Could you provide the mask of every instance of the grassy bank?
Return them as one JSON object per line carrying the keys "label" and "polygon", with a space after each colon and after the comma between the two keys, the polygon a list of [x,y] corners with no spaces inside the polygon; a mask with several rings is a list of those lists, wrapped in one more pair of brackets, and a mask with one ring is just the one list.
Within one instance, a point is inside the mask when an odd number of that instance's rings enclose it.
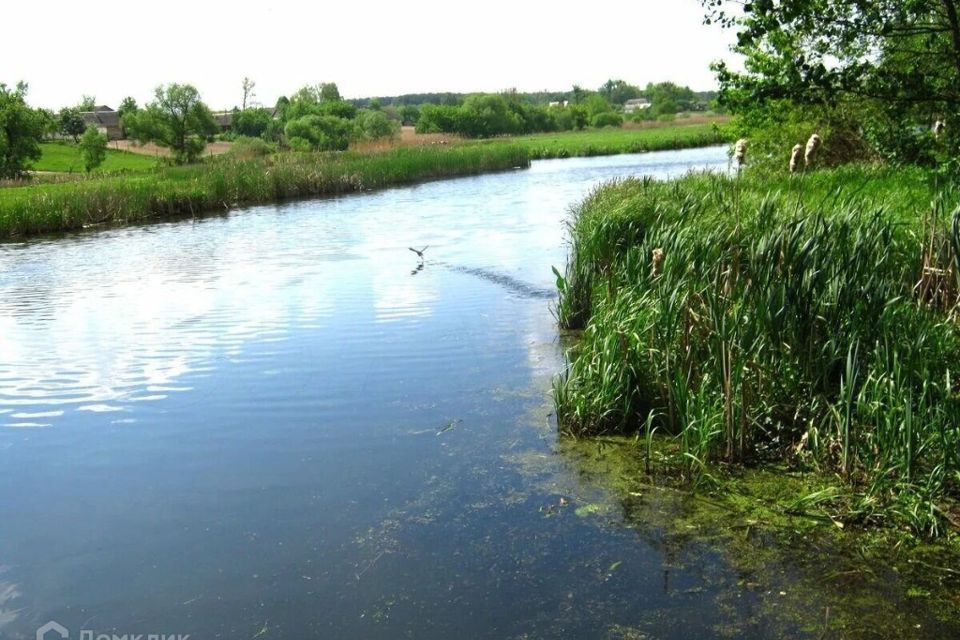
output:
{"label": "grassy bank", "polygon": [[[543,159],[611,155],[703,147],[731,141],[725,127],[720,125],[702,124],[680,124],[651,128],[612,128],[533,135],[508,138],[509,142],[524,147],[534,159]],[[481,144],[498,144],[498,139]]]}
{"label": "grassy bank", "polygon": [[494,147],[455,147],[398,149],[379,154],[303,154],[287,153],[256,160],[213,159],[201,164],[175,168],[166,168],[147,173],[7,189],[0,189],[0,239],[77,229],[93,224],[135,222],[169,216],[198,214],[209,210],[229,208],[246,203],[270,202],[303,196],[340,194],[430,179],[529,166],[528,154],[523,148],[503,145]]}
{"label": "grassy bank", "polygon": [[[72,173],[85,172],[84,165],[78,145],[65,142],[47,142],[40,145],[42,157],[31,166],[33,171]],[[108,148],[103,163],[97,168],[96,172],[138,171],[149,170],[157,166],[156,158]]]}
{"label": "grassy bank", "polygon": [[570,366],[555,388],[560,427],[575,435],[623,432],[637,433],[645,443],[660,435],[677,438],[677,463],[689,477],[704,480],[714,462],[777,462],[834,476],[838,482],[805,498],[804,504],[827,510],[839,521],[896,522],[935,536],[960,521],[954,502],[960,493],[960,401],[954,368],[960,354],[960,334],[955,319],[958,290],[956,255],[957,231],[950,216],[960,194],[940,192],[920,170],[849,168],[795,178],[693,176],[671,183],[632,180],[602,187],[578,207],[572,223],[572,252],[566,273],[557,279],[562,293],[557,312],[563,326],[585,331],[570,353]]}

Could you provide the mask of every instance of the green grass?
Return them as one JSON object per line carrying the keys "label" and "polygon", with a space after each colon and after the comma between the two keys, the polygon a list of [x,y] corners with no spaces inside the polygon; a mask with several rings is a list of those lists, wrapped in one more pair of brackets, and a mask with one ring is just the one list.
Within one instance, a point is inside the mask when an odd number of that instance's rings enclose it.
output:
{"label": "green grass", "polygon": [[530,164],[525,149],[514,146],[486,147],[405,148],[376,154],[339,153],[315,154],[286,153],[247,161],[221,156],[196,165],[160,169],[147,173],[96,177],[70,182],[0,189],[0,239],[79,229],[92,225],[143,221],[168,216],[201,214],[206,211],[228,209],[244,203],[272,202],[297,197],[348,193],[423,180],[524,167]]}
{"label": "green grass", "polygon": [[[675,125],[643,129],[612,128],[542,134],[505,138],[509,143],[522,146],[536,159],[596,156],[702,147],[730,141],[724,125],[704,124]],[[500,140],[492,140],[476,144],[499,144]]]}
{"label": "green grass", "polygon": [[578,436],[612,432],[668,435],[678,440],[682,464],[690,477],[701,478],[714,462],[758,463],[776,461],[837,476],[843,489],[812,495],[792,508],[831,510],[838,518],[864,522],[895,522],[931,535],[943,533],[960,490],[960,399],[956,380],[960,351],[957,254],[960,231],[951,214],[960,201],[958,191],[943,192],[922,170],[850,167],[793,178],[692,176],[673,182],[630,180],[602,187],[579,205],[572,222],[572,251],[565,274],[557,274],[561,295],[557,311],[562,326],[583,330],[582,339],[569,351],[570,365],[556,385],[557,415],[563,430]]}
{"label": "green grass", "polygon": [[[32,165],[32,170],[38,171],[71,173],[84,172],[84,167],[79,148],[76,144],[64,142],[47,142],[41,144],[42,157]],[[100,172],[139,171],[152,169],[157,166],[157,160],[152,157],[108,148],[105,160],[95,171]]]}

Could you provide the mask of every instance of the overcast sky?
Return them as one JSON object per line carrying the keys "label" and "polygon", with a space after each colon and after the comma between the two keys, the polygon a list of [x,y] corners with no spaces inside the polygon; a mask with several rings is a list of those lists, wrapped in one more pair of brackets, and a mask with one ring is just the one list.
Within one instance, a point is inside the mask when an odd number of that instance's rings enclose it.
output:
{"label": "overcast sky", "polygon": [[532,0],[341,2],[168,0],[159,2],[49,0],[45,2],[7,2],[2,10],[3,26],[0,42],[0,83],[29,82],[29,103],[52,108],[76,104],[84,93],[115,109],[126,94],[144,103],[158,84],[170,82],[193,83],[212,108],[229,108],[242,102],[241,81],[245,75],[255,80],[257,101],[272,105],[278,96],[291,94],[303,85],[335,80],[345,98],[439,91],[564,90],[576,83],[593,90],[609,78],[621,78],[635,84],[670,80],[702,90],[716,87],[708,63],[719,58],[730,58],[731,34],[702,24],[700,0],[594,0],[574,2]]}

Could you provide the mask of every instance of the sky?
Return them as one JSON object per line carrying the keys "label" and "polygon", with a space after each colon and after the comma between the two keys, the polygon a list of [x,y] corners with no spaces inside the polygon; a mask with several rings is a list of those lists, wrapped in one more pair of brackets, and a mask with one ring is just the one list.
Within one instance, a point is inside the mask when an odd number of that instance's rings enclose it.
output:
{"label": "sky", "polygon": [[722,58],[737,63],[729,51],[733,35],[715,26],[703,26],[700,0],[590,0],[586,2],[527,0],[491,0],[464,2],[425,0],[345,2],[167,0],[162,2],[48,0],[4,3],[0,47],[0,81],[11,85],[21,80],[29,84],[28,103],[54,109],[77,104],[83,95],[94,95],[99,103],[117,108],[123,97],[131,95],[141,104],[151,99],[155,86],[169,82],[192,83],[212,109],[230,108],[241,104],[243,77],[254,79],[256,100],[267,105],[307,84],[334,81],[345,98],[448,91],[452,92],[565,90],[576,84],[595,90],[609,78],[620,78],[637,85],[668,80],[700,90],[716,88],[709,62]]}

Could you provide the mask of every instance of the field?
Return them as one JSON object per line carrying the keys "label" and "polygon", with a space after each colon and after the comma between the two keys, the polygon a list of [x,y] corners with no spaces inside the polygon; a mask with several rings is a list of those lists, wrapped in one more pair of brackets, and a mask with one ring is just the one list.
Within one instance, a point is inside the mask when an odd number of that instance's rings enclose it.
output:
{"label": "field", "polygon": [[210,159],[197,165],[164,168],[121,176],[104,176],[61,183],[42,184],[0,189],[0,239],[79,229],[93,225],[138,222],[168,216],[195,215],[214,210],[222,211],[246,203],[274,202],[297,197],[346,193],[423,180],[524,167],[530,165],[526,151],[520,147],[502,145],[491,148],[457,146],[451,147],[399,149],[377,154],[339,153],[286,153],[250,160],[238,160],[228,156]]}
{"label": "field", "polygon": [[[78,145],[64,142],[47,142],[41,144],[42,157],[32,167],[34,171],[72,173],[85,172]],[[105,160],[95,171],[100,172],[135,171],[148,170],[153,168],[157,165],[156,158],[108,148]]]}
{"label": "field", "polygon": [[669,464],[690,482],[712,484],[726,465],[774,465],[834,480],[783,508],[843,523],[893,523],[933,537],[960,523],[960,409],[956,365],[960,358],[960,328],[958,324],[960,214],[953,214],[960,192],[939,187],[936,178],[920,169],[854,166],[795,177],[694,175],[671,183],[632,179],[600,188],[577,208],[572,223],[572,250],[565,273],[558,273],[560,325],[583,333],[569,352],[569,367],[555,387],[560,428],[576,437],[610,433],[633,433],[650,460],[664,439],[674,448]]}

